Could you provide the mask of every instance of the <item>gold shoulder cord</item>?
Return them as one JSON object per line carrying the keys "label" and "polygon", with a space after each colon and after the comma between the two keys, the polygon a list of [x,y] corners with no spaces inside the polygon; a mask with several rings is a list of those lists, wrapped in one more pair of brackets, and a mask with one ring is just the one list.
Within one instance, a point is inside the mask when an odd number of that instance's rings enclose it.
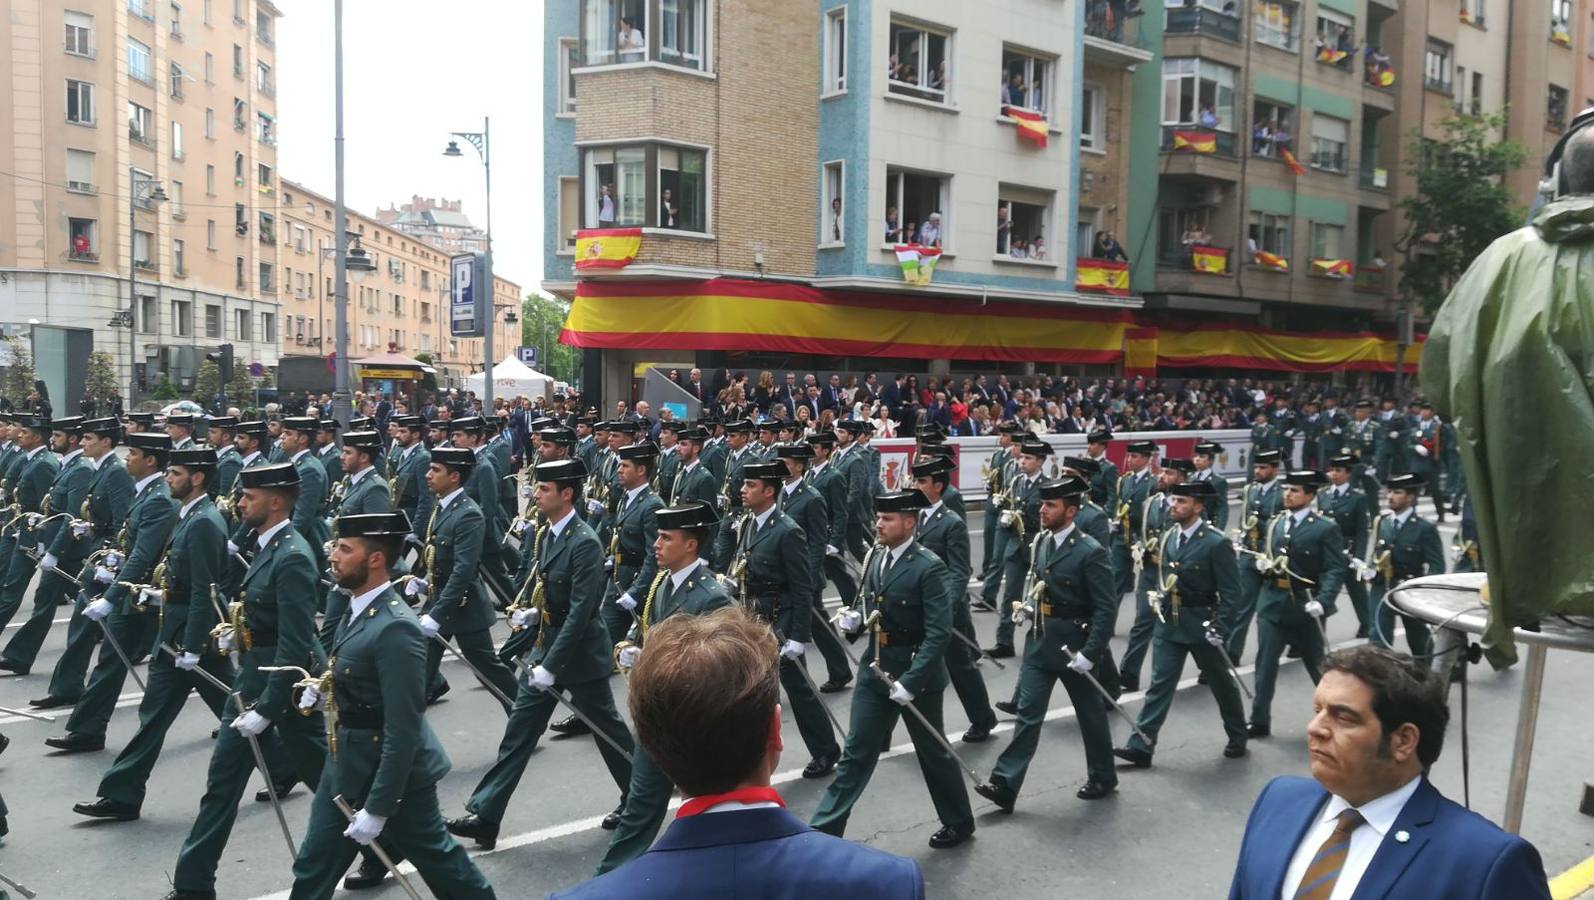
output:
{"label": "gold shoulder cord", "polygon": [[665,580],[671,573],[667,570],[661,570],[652,581],[645,597],[640,618],[638,620],[641,638],[645,642],[651,619],[652,610],[655,599]]}
{"label": "gold shoulder cord", "polygon": [[[541,565],[540,552],[543,541],[549,526],[545,524],[534,533],[532,551],[532,558],[534,562],[533,574],[522,587],[510,607],[511,611],[531,608],[535,608],[537,599],[541,596],[540,571]],[[528,586],[532,587],[533,591],[532,601],[529,605],[522,602]],[[518,627],[511,624],[511,632],[522,630],[524,626]]]}

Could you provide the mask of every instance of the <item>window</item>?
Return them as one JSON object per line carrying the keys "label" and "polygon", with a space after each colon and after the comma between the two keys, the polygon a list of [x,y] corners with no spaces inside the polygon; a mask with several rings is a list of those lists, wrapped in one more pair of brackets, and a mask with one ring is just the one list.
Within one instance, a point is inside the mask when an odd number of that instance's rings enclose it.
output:
{"label": "window", "polygon": [[94,105],[94,86],[87,82],[66,80],[66,121],[73,124],[90,125],[95,124]]}
{"label": "window", "polygon": [[1298,50],[1298,23],[1299,5],[1293,2],[1257,2],[1254,6],[1254,38],[1257,42],[1292,52]]}
{"label": "window", "polygon": [[1081,94],[1081,121],[1080,148],[1090,150],[1105,150],[1105,90],[1099,85],[1087,82],[1082,85]]}
{"label": "window", "polygon": [[172,241],[173,253],[173,274],[179,276],[185,275],[187,271],[185,263],[185,241],[181,239],[175,239]]}
{"label": "window", "polygon": [[579,64],[579,42],[575,39],[566,38],[560,40],[560,54],[559,59],[560,73],[560,111],[565,114],[573,113],[576,105],[576,87],[573,72]]}
{"label": "window", "polygon": [[1310,165],[1316,169],[1335,172],[1346,171],[1350,122],[1315,112],[1311,118],[1312,141]]}
{"label": "window", "polygon": [[244,154],[240,151],[235,151],[234,162],[234,172],[235,186],[242,187],[246,185],[245,176],[245,167],[246,163]]}
{"label": "window", "polygon": [[146,20],[153,20],[153,14],[150,8],[149,0],[128,0],[127,4],[127,8],[129,12]]}
{"label": "window", "polygon": [[131,181],[135,194],[134,204],[140,210],[153,211],[155,207],[150,197],[154,190],[153,177],[149,172],[133,168],[131,175]]}
{"label": "window", "polygon": [[235,281],[237,289],[242,290],[247,287],[246,266],[245,257],[239,256],[235,258]]}
{"label": "window", "polygon": [[[572,177],[563,177],[559,179],[558,234],[558,250],[563,251],[573,251],[576,243],[575,233],[580,227],[580,186],[579,179]],[[422,289],[428,289],[428,271],[422,270]]]}
{"label": "window", "polygon": [[1252,155],[1263,157],[1276,157],[1285,149],[1295,152],[1293,144],[1295,119],[1293,107],[1258,98],[1253,105],[1252,130]]}
{"label": "window", "polygon": [[269,46],[273,44],[273,16],[264,9],[256,9],[256,23],[255,32],[258,39]]}
{"label": "window", "polygon": [[276,241],[275,230],[275,216],[271,213],[261,210],[258,214],[258,230],[260,243],[275,245]]}
{"label": "window", "polygon": [[205,338],[218,339],[223,338],[222,329],[222,307],[214,304],[207,304],[205,308]]}
{"label": "window", "polygon": [[839,160],[823,164],[821,183],[821,204],[819,212],[818,244],[822,246],[835,246],[844,243],[844,163]]}
{"label": "window", "polygon": [[1569,101],[1569,93],[1567,89],[1551,84],[1548,88],[1545,128],[1559,131],[1565,128],[1567,120],[1567,109]]}
{"label": "window", "polygon": [[154,147],[154,137],[152,133],[152,111],[136,103],[128,102],[129,136],[131,140]]}
{"label": "window", "polygon": [[1452,90],[1452,47],[1446,43],[1428,37],[1425,55],[1424,84],[1427,88],[1450,94]]}
{"label": "window", "polygon": [[659,60],[664,63],[697,70],[705,69],[706,19],[705,0],[659,0]]}
{"label": "window", "polygon": [[706,232],[706,151],[660,145],[656,150],[658,161],[658,180],[660,201],[658,205],[658,227],[679,229],[694,232]]}
{"label": "window", "polygon": [[98,248],[97,221],[89,218],[68,218],[68,227],[69,245],[68,249],[69,259],[85,261],[94,261],[98,259]]}
{"label": "window", "polygon": [[260,61],[257,65],[257,70],[256,89],[263,94],[269,97],[274,95],[274,85],[271,76],[271,67],[266,63]]}
{"label": "window", "polygon": [[1473,115],[1478,115],[1482,113],[1483,107],[1484,77],[1483,73],[1475,71],[1471,75],[1471,87],[1470,110]]}
{"label": "window", "polygon": [[171,97],[178,100],[182,100],[184,96],[184,83],[186,76],[180,64],[173,62],[169,66],[169,88]]}
{"label": "window", "polygon": [[1288,217],[1253,210],[1250,214],[1248,233],[1248,247],[1254,264],[1257,252],[1265,252],[1288,260],[1292,255],[1292,247],[1290,233],[1290,221]]}
{"label": "window", "polygon": [[153,235],[150,231],[134,230],[133,235],[133,249],[134,265],[139,268],[153,271],[155,267],[152,254],[153,240]]}
{"label": "window", "polygon": [[847,41],[846,7],[839,7],[828,12],[825,19],[824,44],[824,74],[823,93],[843,93],[846,89]]}
{"label": "window", "polygon": [[128,60],[129,76],[141,82],[149,83],[151,79],[151,54],[149,46],[135,39],[128,38]]}
{"label": "window", "polygon": [[[301,225],[296,223],[293,225],[294,245],[296,252],[301,253],[306,252],[306,246],[307,230]],[[423,287],[425,286],[423,278]]]}
{"label": "window", "polygon": [[263,342],[274,343],[277,341],[276,316],[274,313],[261,313],[262,337]]}
{"label": "window", "polygon": [[893,21],[890,26],[889,37],[891,53],[888,64],[888,90],[893,93],[945,103],[949,101],[951,36],[947,33]]}
{"label": "window", "polygon": [[646,224],[647,200],[646,192],[647,147],[594,148],[586,152],[586,227],[640,226]]}
{"label": "window", "polygon": [[143,333],[153,333],[158,325],[158,315],[155,296],[141,295],[139,299],[139,330]]}
{"label": "window", "polygon": [[262,260],[259,264],[259,275],[258,288],[261,293],[275,293],[274,270],[274,264]]}
{"label": "window", "polygon": [[1486,24],[1486,5],[1485,0],[1461,0],[1460,7],[1460,22],[1468,24],[1472,24],[1481,28]]}
{"label": "window", "polygon": [[186,217],[186,210],[184,204],[183,182],[174,180],[171,184],[171,189],[168,193],[170,215],[175,219],[182,219]]}
{"label": "window", "polygon": [[90,57],[94,55],[92,38],[93,34],[92,27],[93,19],[89,14],[69,10],[64,13],[65,51],[70,54]]}
{"label": "window", "polygon": [[69,191],[84,193],[95,193],[95,152],[75,149],[68,149],[66,161],[66,184]]}
{"label": "window", "polygon": [[235,203],[235,228],[239,236],[248,235],[249,224],[248,211],[246,206],[241,203]]}
{"label": "window", "polygon": [[1550,40],[1567,47],[1571,47],[1570,23],[1572,12],[1572,0],[1551,0],[1551,15]]}
{"label": "window", "polygon": [[204,55],[204,79],[207,84],[214,85],[214,55],[207,51]]}
{"label": "window", "polygon": [[171,155],[174,160],[181,160],[184,158],[183,135],[182,124],[174,119],[171,123]]}
{"label": "window", "polygon": [[1313,223],[1311,227],[1311,258],[1337,260],[1342,258],[1343,226],[1335,224]]}
{"label": "window", "polygon": [[244,76],[244,52],[241,45],[234,44],[232,49],[233,71],[234,76],[241,80]]}
{"label": "window", "polygon": [[1098,229],[1101,214],[1098,208],[1080,206],[1077,210],[1074,235],[1074,245],[1077,249],[1077,256],[1084,258],[1094,257],[1095,242],[1095,234]]}
{"label": "window", "polygon": [[213,219],[207,221],[206,229],[207,243],[206,245],[207,249],[213,251],[217,249],[216,237],[217,237],[216,221]]}
{"label": "window", "polygon": [[1194,125],[1226,132],[1234,131],[1234,105],[1236,72],[1233,68],[1201,58],[1174,58],[1163,60],[1163,102],[1162,125]]}
{"label": "window", "polygon": [[276,140],[273,117],[261,111],[257,116],[256,138],[261,142],[268,145],[275,146]]}
{"label": "window", "polygon": [[1000,95],[1003,108],[1016,107],[1040,113],[1049,118],[1053,83],[1052,72],[1052,61],[1023,52],[1004,48],[1002,80]]}
{"label": "window", "polygon": [[250,311],[246,309],[237,309],[235,313],[235,338],[244,341],[253,341],[252,317]]}
{"label": "window", "polygon": [[169,3],[170,15],[170,32],[174,39],[181,42],[183,34],[181,27],[181,18],[182,8],[180,4],[176,2]]}
{"label": "window", "polygon": [[202,7],[202,20],[205,25],[211,25],[213,21],[212,14],[212,0],[203,0]]}
{"label": "window", "polygon": [[273,185],[273,170],[271,166],[260,162],[257,166],[257,182],[261,187],[271,188]]}
{"label": "window", "polygon": [[207,163],[205,180],[206,186],[206,196],[215,197],[215,166]]}
{"label": "window", "polygon": [[1051,193],[1018,187],[1002,185],[999,189],[996,228],[996,253],[1009,258],[1044,260],[1048,258],[1046,245],[1052,198]]}
{"label": "window", "polygon": [[175,300],[171,302],[171,309],[174,335],[178,337],[186,337],[191,336],[192,325],[191,316],[191,303],[187,301]]}
{"label": "window", "polygon": [[886,172],[886,198],[887,216],[884,231],[885,243],[918,243],[940,247],[948,243],[950,223],[943,214],[947,208],[949,177],[917,172],[889,166]]}
{"label": "window", "polygon": [[214,108],[206,108],[204,118],[204,136],[208,139],[214,140],[216,137]]}
{"label": "window", "polygon": [[644,61],[647,57],[646,20],[647,0],[583,0],[582,25],[583,65],[591,66]]}

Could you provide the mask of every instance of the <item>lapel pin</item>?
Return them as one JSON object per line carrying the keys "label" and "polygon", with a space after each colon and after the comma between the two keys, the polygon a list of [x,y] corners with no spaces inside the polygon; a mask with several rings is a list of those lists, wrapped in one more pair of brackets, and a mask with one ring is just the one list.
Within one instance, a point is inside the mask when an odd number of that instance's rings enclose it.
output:
{"label": "lapel pin", "polygon": [[1410,839],[1410,835],[1408,831],[1404,830],[1396,831],[1395,837],[1396,843],[1407,843]]}

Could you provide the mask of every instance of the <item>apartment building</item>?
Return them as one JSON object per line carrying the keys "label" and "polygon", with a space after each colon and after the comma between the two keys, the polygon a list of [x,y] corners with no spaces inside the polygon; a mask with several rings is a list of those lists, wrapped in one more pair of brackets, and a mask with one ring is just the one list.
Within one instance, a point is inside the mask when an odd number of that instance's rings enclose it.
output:
{"label": "apartment building", "polygon": [[240,361],[275,366],[279,347],[278,199],[275,24],[280,12],[267,0],[0,0],[7,44],[0,58],[0,166],[9,208],[0,217],[0,318],[12,333],[31,321],[93,334],[95,348],[112,352],[121,383],[147,392],[165,379],[187,386],[207,348],[233,342]]}
{"label": "apartment building", "polygon": [[451,253],[475,252],[484,254],[487,249],[487,236],[485,231],[475,226],[464,212],[460,200],[429,198],[413,195],[411,200],[401,205],[376,210],[376,221]]}
{"label": "apartment building", "polygon": [[[406,356],[429,354],[440,386],[461,386],[464,377],[483,368],[483,339],[452,337],[449,332],[450,251],[378,222],[377,217],[347,210],[347,227],[352,243],[367,251],[376,270],[348,286],[349,353],[352,360],[393,352]],[[335,342],[335,240],[334,201],[300,184],[285,180],[281,185],[283,224],[280,260],[282,320],[280,348],[284,367],[321,375],[329,390],[331,378],[323,363]],[[517,318],[524,295],[513,281],[494,276],[495,364],[521,344],[521,327]]]}

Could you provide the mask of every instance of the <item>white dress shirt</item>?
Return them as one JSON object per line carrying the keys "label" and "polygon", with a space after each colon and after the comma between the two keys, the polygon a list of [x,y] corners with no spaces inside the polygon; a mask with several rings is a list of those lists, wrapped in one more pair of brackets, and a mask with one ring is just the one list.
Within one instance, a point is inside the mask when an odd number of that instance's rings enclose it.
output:
{"label": "white dress shirt", "polygon": [[257,536],[257,545],[259,549],[264,549],[276,534],[291,523],[291,519],[285,518],[280,522]]}
{"label": "white dress shirt", "polygon": [[379,587],[355,597],[350,600],[349,609],[349,621],[357,617],[383,592],[390,588],[392,582],[383,582]]}
{"label": "white dress shirt", "polygon": [[[1357,808],[1366,822],[1351,833],[1350,846],[1329,900],[1350,900],[1381,843],[1421,781],[1420,776],[1413,778],[1405,785]],[[1296,848],[1286,873],[1281,894],[1282,900],[1291,900],[1324,841],[1333,833],[1339,814],[1352,805],[1339,796],[1332,794]]]}
{"label": "white dress shirt", "polygon": [[701,559],[695,559],[688,565],[678,572],[671,573],[670,578],[672,592],[680,589],[682,585],[703,563]]}
{"label": "white dress shirt", "polygon": [[1071,523],[1070,525],[1052,534],[1053,549],[1060,549],[1066,539],[1075,529],[1075,525]]}

